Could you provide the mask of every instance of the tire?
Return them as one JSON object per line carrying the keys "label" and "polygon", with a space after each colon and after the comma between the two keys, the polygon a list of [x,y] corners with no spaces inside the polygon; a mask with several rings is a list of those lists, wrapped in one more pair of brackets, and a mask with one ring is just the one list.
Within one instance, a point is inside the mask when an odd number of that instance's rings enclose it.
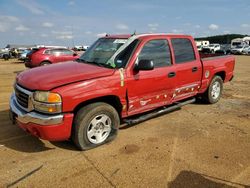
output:
{"label": "tire", "polygon": [[72,134],[72,139],[76,146],[81,150],[88,150],[96,147],[106,143],[113,140],[117,136],[120,123],[120,119],[118,114],[116,110],[110,105],[106,103],[101,102],[97,102],[85,106],[80,109],[77,113],[74,120]]}
{"label": "tire", "polygon": [[217,103],[221,97],[223,88],[223,81],[221,77],[219,76],[214,76],[214,77],[211,82],[206,92],[205,92],[203,97],[207,103],[212,104]]}
{"label": "tire", "polygon": [[5,54],[4,53],[3,58],[5,61],[9,60],[10,56],[7,54]]}
{"label": "tire", "polygon": [[52,64],[48,61],[44,61],[40,63],[40,66],[44,66]]}

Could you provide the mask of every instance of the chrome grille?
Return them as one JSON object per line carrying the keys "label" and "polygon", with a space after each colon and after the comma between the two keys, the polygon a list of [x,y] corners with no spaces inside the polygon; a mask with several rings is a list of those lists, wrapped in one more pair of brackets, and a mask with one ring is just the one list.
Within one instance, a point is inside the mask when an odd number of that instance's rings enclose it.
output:
{"label": "chrome grille", "polygon": [[27,109],[29,105],[29,91],[25,92],[25,90],[20,87],[17,85],[16,85],[15,89],[15,93],[17,101],[23,108]]}

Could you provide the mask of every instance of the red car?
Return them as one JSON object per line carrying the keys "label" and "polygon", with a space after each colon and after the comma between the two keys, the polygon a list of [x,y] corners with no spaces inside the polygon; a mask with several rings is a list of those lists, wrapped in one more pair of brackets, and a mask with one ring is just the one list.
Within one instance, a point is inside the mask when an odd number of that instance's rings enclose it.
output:
{"label": "red car", "polygon": [[28,59],[26,63],[25,64],[26,67],[30,67],[31,68],[56,63],[74,60],[80,57],[74,51],[64,48],[55,48],[51,49],[47,48],[40,48],[40,49],[32,53],[27,56]]}
{"label": "red car", "polygon": [[214,57],[201,59],[194,40],[191,36],[183,35],[153,34],[140,34],[138,35],[117,35],[107,36],[99,39],[76,61],[49,66],[45,66],[23,72],[18,75],[14,86],[15,90],[10,100],[11,118],[16,121],[21,128],[40,138],[53,141],[72,139],[80,150],[87,150],[103,144],[114,139],[118,132],[120,124],[124,122],[128,124],[140,122],[181,107],[186,104],[194,102],[196,97],[202,98],[208,103],[217,103],[222,95],[223,84],[233,79],[235,58],[231,56]]}

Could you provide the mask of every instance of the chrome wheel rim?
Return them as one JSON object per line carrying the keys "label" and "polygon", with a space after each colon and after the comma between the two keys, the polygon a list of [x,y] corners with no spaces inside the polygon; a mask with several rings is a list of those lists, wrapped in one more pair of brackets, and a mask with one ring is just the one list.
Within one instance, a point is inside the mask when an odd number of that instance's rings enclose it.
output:
{"label": "chrome wheel rim", "polygon": [[218,81],[214,82],[214,84],[212,86],[211,96],[213,99],[217,99],[220,95],[221,90],[221,86],[219,82]]}
{"label": "chrome wheel rim", "polygon": [[109,135],[111,131],[111,125],[112,123],[110,117],[104,114],[102,114],[95,116],[90,122],[90,123],[88,126],[87,133],[87,137],[90,142],[94,144],[99,144],[105,141]]}

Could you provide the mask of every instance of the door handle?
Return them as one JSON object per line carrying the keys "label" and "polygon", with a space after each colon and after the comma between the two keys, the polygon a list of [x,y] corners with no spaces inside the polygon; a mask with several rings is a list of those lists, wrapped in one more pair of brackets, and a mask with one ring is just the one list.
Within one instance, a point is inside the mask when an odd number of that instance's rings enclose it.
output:
{"label": "door handle", "polygon": [[168,77],[171,78],[176,76],[176,73],[174,72],[170,72],[169,74],[168,72]]}
{"label": "door handle", "polygon": [[199,69],[197,67],[193,67],[192,70],[192,72],[195,72]]}

